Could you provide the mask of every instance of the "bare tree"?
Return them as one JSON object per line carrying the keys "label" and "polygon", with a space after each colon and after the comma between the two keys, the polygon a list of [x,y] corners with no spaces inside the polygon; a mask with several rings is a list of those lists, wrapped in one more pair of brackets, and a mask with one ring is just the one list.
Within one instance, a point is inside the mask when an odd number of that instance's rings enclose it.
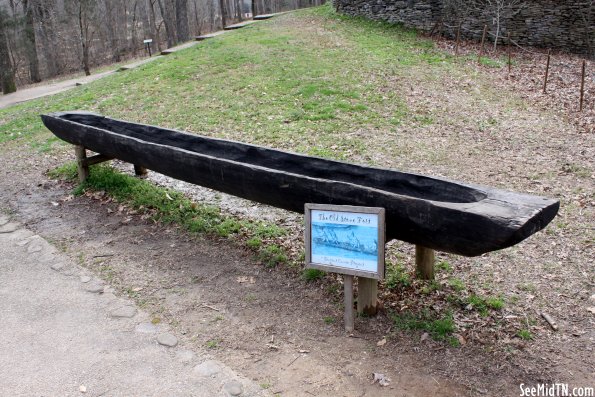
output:
{"label": "bare tree", "polygon": [[183,42],[189,39],[188,11],[188,0],[176,0],[175,4],[176,16],[176,30],[177,34],[176,36],[178,42]]}
{"label": "bare tree", "polygon": [[219,28],[243,19],[246,13],[251,11],[255,14],[310,5],[319,0],[253,0],[252,5],[249,0],[0,0],[2,12],[2,23],[0,47],[0,76],[6,89],[14,83],[21,85],[82,69],[89,75],[91,67],[102,64],[121,61],[137,53],[142,47],[140,43],[143,38],[152,38],[154,48],[159,52],[166,41],[170,47],[189,38],[191,34],[200,35]]}
{"label": "bare tree", "polygon": [[39,61],[37,51],[37,45],[35,32],[34,9],[34,2],[38,0],[23,0],[22,5],[25,16],[25,50],[27,58],[29,62],[29,72],[31,81],[36,83],[41,81],[41,78],[39,68]]}
{"label": "bare tree", "polygon": [[120,7],[122,1],[112,0],[103,0],[96,5],[101,9],[100,15],[102,19],[101,27],[107,39],[105,41],[109,46],[109,52],[111,55],[112,62],[120,62],[121,58],[119,26],[119,15],[123,13]]}
{"label": "bare tree", "polygon": [[0,83],[2,88],[2,92],[5,94],[11,93],[16,91],[16,87],[15,76],[9,50],[7,32],[9,25],[7,21],[9,17],[5,12],[2,6],[0,4]]}
{"label": "bare tree", "polygon": [[132,13],[131,30],[131,42],[129,47],[128,52],[132,54],[136,54],[140,46],[139,44],[138,31],[138,22],[137,18],[138,8],[138,0],[134,0],[131,15]]}
{"label": "bare tree", "polygon": [[226,8],[225,0],[219,0],[220,9],[221,15],[221,23],[223,28],[227,25],[228,21],[228,16]]}
{"label": "bare tree", "polygon": [[165,27],[168,47],[173,47],[176,43],[175,18],[174,7],[173,0],[157,0],[161,14],[163,18],[163,22]]}
{"label": "bare tree", "polygon": [[494,50],[496,50],[502,26],[502,21],[513,17],[524,9],[527,5],[525,0],[474,0],[473,2],[476,8],[483,11],[488,17],[492,18],[492,23],[495,28],[494,46]]}
{"label": "bare tree", "polygon": [[201,11],[198,10],[198,2],[197,0],[193,0],[192,4],[194,7],[194,23],[196,26],[196,35],[199,36],[202,34],[203,24],[204,20],[204,16],[203,12],[205,11],[201,8]]}
{"label": "bare tree", "polygon": [[78,23],[79,33],[79,42],[82,52],[82,66],[86,75],[90,75],[90,49],[95,31],[91,23],[95,15],[96,2],[93,0],[69,0],[70,14],[75,17]]}
{"label": "bare tree", "polygon": [[233,5],[235,13],[235,18],[236,20],[241,22],[242,20],[242,9],[241,5],[240,0],[233,0]]}
{"label": "bare tree", "polygon": [[209,9],[209,15],[210,29],[213,30],[215,29],[216,23],[216,19],[215,6],[214,1],[209,3],[210,4]]}
{"label": "bare tree", "polygon": [[151,37],[153,41],[153,45],[156,46],[157,51],[161,52],[160,31],[161,27],[163,23],[163,21],[157,24],[155,8],[155,4],[158,0],[149,0],[147,5],[149,9],[149,22]]}
{"label": "bare tree", "polygon": [[34,15],[37,22],[37,30],[40,43],[40,49],[46,70],[45,74],[48,76],[55,76],[63,72],[65,68],[65,62],[63,57],[56,56],[60,41],[58,35],[59,32],[56,14],[56,0],[37,0],[33,3],[34,7]]}

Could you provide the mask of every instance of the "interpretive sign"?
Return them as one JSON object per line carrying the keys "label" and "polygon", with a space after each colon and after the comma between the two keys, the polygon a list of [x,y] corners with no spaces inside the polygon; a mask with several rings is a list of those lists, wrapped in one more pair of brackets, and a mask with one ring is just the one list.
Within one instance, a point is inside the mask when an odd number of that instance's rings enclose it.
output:
{"label": "interpretive sign", "polygon": [[145,48],[151,58],[152,55],[151,52],[151,43],[154,41],[151,39],[147,39],[143,40],[144,45],[145,43]]}
{"label": "interpretive sign", "polygon": [[385,213],[384,208],[328,205],[306,203],[305,208],[305,235],[306,261],[307,267],[320,269],[326,271],[368,278],[379,279],[384,278]]}

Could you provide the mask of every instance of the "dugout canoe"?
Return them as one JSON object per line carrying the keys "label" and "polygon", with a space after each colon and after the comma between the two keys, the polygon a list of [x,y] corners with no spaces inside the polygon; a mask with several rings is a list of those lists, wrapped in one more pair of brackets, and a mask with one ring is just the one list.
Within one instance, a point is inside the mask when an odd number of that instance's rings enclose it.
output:
{"label": "dugout canoe", "polygon": [[122,121],[87,112],[60,112],[41,116],[46,127],[62,140],[110,157],[132,163],[174,178],[261,203],[303,214],[305,203],[311,203],[381,207],[386,211],[386,240],[396,239],[438,250],[466,256],[475,256],[514,245],[542,229],[555,217],[559,208],[559,201],[547,198],[387,169],[369,167],[299,154],[238,142],[207,137],[159,127]]}

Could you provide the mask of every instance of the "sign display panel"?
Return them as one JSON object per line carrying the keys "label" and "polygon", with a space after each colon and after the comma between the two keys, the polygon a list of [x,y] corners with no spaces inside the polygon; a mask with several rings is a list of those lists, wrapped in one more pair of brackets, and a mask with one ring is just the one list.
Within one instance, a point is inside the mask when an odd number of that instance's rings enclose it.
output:
{"label": "sign display panel", "polygon": [[384,278],[384,247],[385,241],[384,228],[384,208],[378,208],[313,204],[305,204],[305,233],[306,259],[308,267],[321,269],[327,271],[364,277],[380,279]]}

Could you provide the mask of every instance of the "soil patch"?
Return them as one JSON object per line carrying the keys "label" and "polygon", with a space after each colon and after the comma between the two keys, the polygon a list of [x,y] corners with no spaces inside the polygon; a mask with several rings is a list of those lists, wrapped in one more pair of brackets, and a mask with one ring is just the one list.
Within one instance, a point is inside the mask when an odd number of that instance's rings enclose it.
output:
{"label": "soil patch", "polygon": [[[7,174],[0,181],[5,210],[12,211],[30,228],[58,246],[114,286],[119,293],[134,298],[138,305],[151,313],[154,322],[166,322],[174,326],[182,339],[198,350],[205,351],[254,379],[263,387],[284,396],[319,395],[371,396],[400,395],[516,395],[519,383],[531,383],[555,378],[555,373],[542,364],[551,362],[546,352],[526,345],[517,357],[494,354],[490,345],[472,343],[460,348],[452,348],[428,339],[420,340],[418,334],[394,332],[390,319],[384,313],[376,318],[357,318],[355,334],[347,335],[343,332],[341,300],[326,290],[323,283],[308,283],[280,269],[267,269],[254,261],[250,254],[228,241],[191,236],[174,228],[152,223],[118,204],[100,197],[72,197],[70,185],[46,179],[42,171],[65,162],[70,153],[32,158],[13,150],[5,154]],[[372,373],[382,373],[392,380],[387,388],[372,383]],[[561,366],[579,376],[581,370],[560,361]],[[376,343],[385,338],[388,342],[380,347]]]}

